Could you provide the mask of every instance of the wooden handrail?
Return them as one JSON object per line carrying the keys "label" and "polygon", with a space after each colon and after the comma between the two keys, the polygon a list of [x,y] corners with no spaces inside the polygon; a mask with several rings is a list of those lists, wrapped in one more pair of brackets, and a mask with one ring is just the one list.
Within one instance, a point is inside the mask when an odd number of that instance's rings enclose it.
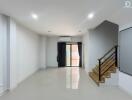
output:
{"label": "wooden handrail", "polygon": [[102,65],[104,63],[116,53],[114,52],[106,58],[101,64]]}
{"label": "wooden handrail", "polygon": [[117,45],[113,47],[105,54],[103,54],[105,55],[98,60],[101,60],[105,57],[113,50],[117,47],[119,46]]}
{"label": "wooden handrail", "polygon": [[[118,60],[118,46],[117,45],[111,48],[104,56],[99,59],[98,59],[98,62],[99,62],[99,81],[101,81],[102,74],[101,74],[101,67],[103,63],[105,63],[110,57],[112,57],[113,55],[115,55],[115,63],[117,67],[118,62],[117,60]],[[102,59],[105,58],[108,54],[109,56],[102,62]],[[109,68],[111,67],[111,64]],[[112,52],[112,54],[110,54]],[[114,50],[114,51],[113,51]],[[112,52],[113,51],[113,52]],[[110,54],[110,55],[109,54]],[[105,73],[105,72],[104,72]]]}

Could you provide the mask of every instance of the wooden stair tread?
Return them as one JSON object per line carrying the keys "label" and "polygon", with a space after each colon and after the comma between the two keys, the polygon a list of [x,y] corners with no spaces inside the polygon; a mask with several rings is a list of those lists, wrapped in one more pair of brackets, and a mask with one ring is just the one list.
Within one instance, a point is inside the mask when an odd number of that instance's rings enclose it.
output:
{"label": "wooden stair tread", "polygon": [[[91,70],[93,71],[89,73],[89,76],[93,79],[95,83],[99,86],[100,83],[104,83],[106,78],[111,78],[111,74],[114,73],[116,73],[117,65],[117,63],[116,63],[118,59],[117,56],[118,46],[115,46],[107,52],[103,57],[99,59],[99,64],[95,66],[96,67]],[[100,77],[101,80],[99,80]],[[100,75],[99,73],[100,71]]]}
{"label": "wooden stair tread", "polygon": [[111,76],[111,72],[108,71],[105,73],[104,74],[102,77],[106,78],[110,78]]}
{"label": "wooden stair tread", "polygon": [[[103,73],[111,66],[107,66],[110,65],[112,66],[110,67],[115,67],[115,64],[112,64],[115,62],[113,62],[109,63],[105,68],[102,69],[102,66],[101,69],[101,73]],[[94,73],[99,74],[99,67],[95,67],[93,70],[93,72],[96,72]]]}
{"label": "wooden stair tread", "polygon": [[[116,70],[117,68],[114,62],[116,61],[112,60],[107,63],[109,64],[105,64],[106,66],[102,69],[101,74],[103,74],[101,78],[101,81],[99,81],[99,67],[97,64],[95,68],[93,68],[92,72],[89,73],[89,76],[93,79],[95,83],[99,86],[100,83],[105,83],[105,79],[107,78],[111,78],[111,73],[116,73]],[[111,66],[111,67],[110,68],[110,66]],[[101,66],[101,68],[102,68],[102,67]]]}
{"label": "wooden stair tread", "polygon": [[102,64],[103,66],[109,62],[113,60],[114,60],[116,59],[112,57],[108,59]]}
{"label": "wooden stair tread", "polygon": [[100,82],[99,80],[98,74],[97,76],[95,73],[91,72],[90,71],[89,75],[94,81],[98,86],[99,84],[100,83],[104,83],[105,81],[103,78]]}
{"label": "wooden stair tread", "polygon": [[109,62],[104,65],[101,66],[102,70],[106,69],[106,67],[107,67],[114,63],[116,61],[114,60],[110,60]]}

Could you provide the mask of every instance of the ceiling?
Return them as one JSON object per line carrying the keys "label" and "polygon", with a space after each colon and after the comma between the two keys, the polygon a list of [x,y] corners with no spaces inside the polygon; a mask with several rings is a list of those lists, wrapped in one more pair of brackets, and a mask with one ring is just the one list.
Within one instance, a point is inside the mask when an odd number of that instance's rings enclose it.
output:
{"label": "ceiling", "polygon": [[[16,20],[16,21],[35,32],[41,34],[47,35],[72,36],[80,35],[86,33],[88,29],[94,28],[95,27],[103,21],[108,20],[113,22],[119,24],[120,27],[124,27],[122,26],[130,24],[132,23],[132,8],[124,8],[125,2],[127,0],[0,0],[0,12],[10,16]],[[39,17],[39,19],[37,20],[32,19],[31,14],[32,13],[36,13]],[[90,20],[87,17],[90,12],[91,14],[91,12],[95,14],[94,18]]]}

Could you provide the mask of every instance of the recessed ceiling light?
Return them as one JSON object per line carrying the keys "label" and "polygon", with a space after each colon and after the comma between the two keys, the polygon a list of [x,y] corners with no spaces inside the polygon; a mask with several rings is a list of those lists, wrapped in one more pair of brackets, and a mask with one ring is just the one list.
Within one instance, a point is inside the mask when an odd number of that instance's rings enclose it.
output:
{"label": "recessed ceiling light", "polygon": [[88,13],[88,19],[92,19],[94,17],[94,13],[90,13],[89,15]]}
{"label": "recessed ceiling light", "polygon": [[31,15],[33,19],[37,20],[38,19],[38,15],[34,13],[31,14]]}
{"label": "recessed ceiling light", "polygon": [[47,31],[50,32],[52,31]]}

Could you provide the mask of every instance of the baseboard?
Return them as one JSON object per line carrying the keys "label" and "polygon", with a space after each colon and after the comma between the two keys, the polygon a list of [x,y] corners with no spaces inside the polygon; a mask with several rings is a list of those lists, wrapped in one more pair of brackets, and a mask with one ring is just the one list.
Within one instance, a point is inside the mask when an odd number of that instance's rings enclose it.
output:
{"label": "baseboard", "polygon": [[123,91],[124,91],[131,96],[132,96],[132,93],[129,92],[124,88],[119,85],[118,87]]}
{"label": "baseboard", "polygon": [[121,72],[119,72],[119,88],[126,92],[132,96],[132,90],[131,86],[132,82],[132,77],[128,75]]}
{"label": "baseboard", "polygon": [[[12,91],[16,88],[18,88],[16,87],[19,85],[24,81],[34,74],[36,72],[40,69],[36,67],[37,68],[33,70],[24,77],[20,79],[22,80],[19,80],[18,83],[18,85],[16,86],[12,88],[8,89],[4,92],[0,93],[0,96],[4,94],[8,91]],[[1,83],[0,86],[3,86]]]}
{"label": "baseboard", "polygon": [[48,69],[46,67],[43,67],[39,68],[39,70],[43,70]]}
{"label": "baseboard", "polygon": [[56,66],[47,66],[46,69],[53,68],[59,68]]}
{"label": "baseboard", "polygon": [[18,86],[20,84],[31,76],[40,69],[38,68],[35,69],[29,73],[24,77],[20,80],[19,79]]}

